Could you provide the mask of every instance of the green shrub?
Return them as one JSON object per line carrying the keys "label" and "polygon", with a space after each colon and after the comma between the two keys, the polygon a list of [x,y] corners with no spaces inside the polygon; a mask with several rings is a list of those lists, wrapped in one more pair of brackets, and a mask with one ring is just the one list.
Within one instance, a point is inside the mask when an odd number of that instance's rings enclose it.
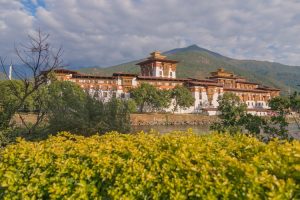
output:
{"label": "green shrub", "polygon": [[75,199],[269,199],[295,199],[300,198],[299,190],[300,178],[300,141],[287,142],[275,140],[267,144],[261,142],[254,138],[243,135],[213,134],[200,136],[189,132],[177,132],[161,135],[153,133],[147,134],[142,133],[125,135],[116,133],[111,133],[101,136],[96,135],[90,137],[76,136],[65,132],[40,142],[28,142],[23,140],[0,151],[0,183],[1,189],[0,198],[9,199],[60,199],[64,198]]}

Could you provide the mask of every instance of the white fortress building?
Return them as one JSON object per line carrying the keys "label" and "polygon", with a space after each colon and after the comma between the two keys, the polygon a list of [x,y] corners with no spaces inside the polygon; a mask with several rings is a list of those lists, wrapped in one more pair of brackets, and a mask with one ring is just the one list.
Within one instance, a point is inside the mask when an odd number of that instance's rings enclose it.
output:
{"label": "white fortress building", "polygon": [[[84,74],[74,71],[62,69],[55,70],[55,74],[58,80],[67,81],[71,81],[77,84],[84,89],[89,91],[90,94],[96,96],[100,99],[105,101],[113,97],[122,98],[126,99],[130,98],[130,89],[137,87],[142,83],[147,83],[152,85],[161,90],[169,90],[173,88],[177,85],[183,85],[188,88],[195,99],[194,105],[187,109],[179,109],[177,113],[201,113],[209,115],[216,115],[218,104],[217,99],[226,92],[230,92],[235,94],[248,106],[248,113],[261,116],[268,115],[269,110],[268,103],[270,99],[279,95],[280,90],[276,88],[272,88],[248,81],[243,77],[238,76],[221,68],[214,72],[206,79],[184,78],[176,78],[176,70],[178,61],[168,59],[157,51],[150,54],[150,57],[137,64],[141,69],[140,74],[123,73],[121,72],[115,73],[111,76],[97,76]],[[169,111],[173,108],[169,108],[165,111]]]}

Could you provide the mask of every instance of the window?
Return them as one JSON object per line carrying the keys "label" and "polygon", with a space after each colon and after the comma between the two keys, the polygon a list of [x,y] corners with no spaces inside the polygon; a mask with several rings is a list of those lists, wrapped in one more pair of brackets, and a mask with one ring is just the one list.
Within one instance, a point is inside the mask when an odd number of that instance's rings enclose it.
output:
{"label": "window", "polygon": [[121,98],[125,98],[125,93],[121,93]]}
{"label": "window", "polygon": [[126,85],[131,85],[131,80],[125,79],[123,79],[123,84]]}
{"label": "window", "polygon": [[108,97],[107,92],[103,92],[103,97],[107,97],[107,95]]}
{"label": "window", "polygon": [[159,72],[159,73],[162,78],[162,71]]}
{"label": "window", "polygon": [[173,72],[170,72],[170,76],[171,78],[173,74],[171,73]]}

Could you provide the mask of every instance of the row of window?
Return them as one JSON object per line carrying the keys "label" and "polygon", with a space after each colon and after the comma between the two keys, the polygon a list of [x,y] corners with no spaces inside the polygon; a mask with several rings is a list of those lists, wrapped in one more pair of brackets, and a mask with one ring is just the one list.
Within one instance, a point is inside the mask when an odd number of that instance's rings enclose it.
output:
{"label": "row of window", "polygon": [[[103,91],[100,93],[96,93],[97,94],[105,98],[110,96],[111,94],[112,97],[116,97],[116,92]],[[125,98],[125,93],[121,93],[120,96],[121,98]],[[95,93],[92,92],[90,94],[94,95]]]}
{"label": "row of window", "polygon": [[152,85],[167,86],[175,86],[180,84],[177,83],[173,83],[175,82],[171,83],[173,82],[150,82],[148,83]]}
{"label": "row of window", "polygon": [[83,88],[91,88],[95,90],[116,90],[117,88],[113,86],[101,86],[95,85],[97,86],[89,85],[85,87],[84,85],[79,85]]}
{"label": "row of window", "polygon": [[[83,83],[98,83],[111,84],[115,83],[115,81],[107,80],[96,80],[82,79],[78,79],[80,80],[76,80],[76,82]],[[75,80],[70,80],[73,82],[75,82]]]}
{"label": "row of window", "polygon": [[239,84],[237,88],[244,89],[255,89],[256,88],[255,85],[249,85],[241,84],[240,86]]}
{"label": "row of window", "polygon": [[[264,103],[260,102],[247,102],[247,106],[251,106],[262,107],[264,106]],[[268,105],[267,103],[266,105]]]}

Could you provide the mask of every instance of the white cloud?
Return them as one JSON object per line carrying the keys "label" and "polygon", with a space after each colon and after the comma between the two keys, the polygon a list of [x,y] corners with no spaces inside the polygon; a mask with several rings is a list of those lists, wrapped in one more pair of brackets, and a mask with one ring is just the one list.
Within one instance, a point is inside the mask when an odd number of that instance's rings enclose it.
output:
{"label": "white cloud", "polygon": [[270,0],[263,1],[217,0],[189,0],[185,1],[177,0],[153,0],[149,1],[133,0],[45,0],[46,6],[37,9],[34,17],[29,15],[22,7],[21,1],[0,0],[0,18],[1,54],[6,53],[16,39],[22,40],[27,33],[39,27],[43,30],[51,34],[52,44],[64,46],[65,62],[74,65],[93,65],[106,66],[145,57],[153,50],[167,50],[194,44],[207,48],[230,57],[239,58],[276,61],[287,64],[300,65],[300,36],[300,27],[298,23],[300,19],[300,2],[295,0],[288,1]]}
{"label": "white cloud", "polygon": [[13,55],[14,49],[14,45],[26,40],[28,34],[31,32],[33,24],[34,19],[24,10],[22,5],[19,1],[13,0],[0,0],[0,52],[0,56],[5,57],[10,57],[10,59],[16,59]]}

